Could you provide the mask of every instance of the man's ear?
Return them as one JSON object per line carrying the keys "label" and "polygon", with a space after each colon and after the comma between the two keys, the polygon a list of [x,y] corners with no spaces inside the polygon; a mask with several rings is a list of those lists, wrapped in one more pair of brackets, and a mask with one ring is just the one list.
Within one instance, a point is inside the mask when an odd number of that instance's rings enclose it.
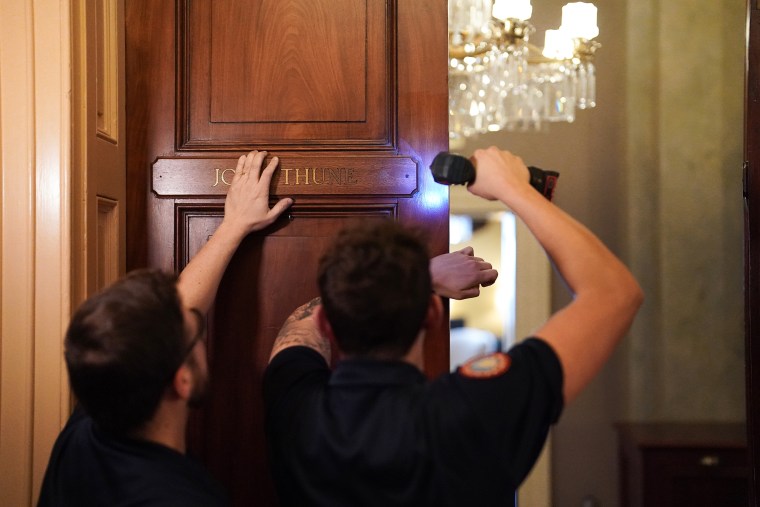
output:
{"label": "man's ear", "polygon": [[176,396],[184,400],[189,400],[192,394],[194,378],[190,366],[184,363],[183,363],[174,374],[172,385],[173,390]]}
{"label": "man's ear", "polygon": [[322,306],[320,305],[315,308],[315,317],[317,324],[319,332],[331,342],[329,343],[335,344],[335,338],[333,330],[331,325]]}

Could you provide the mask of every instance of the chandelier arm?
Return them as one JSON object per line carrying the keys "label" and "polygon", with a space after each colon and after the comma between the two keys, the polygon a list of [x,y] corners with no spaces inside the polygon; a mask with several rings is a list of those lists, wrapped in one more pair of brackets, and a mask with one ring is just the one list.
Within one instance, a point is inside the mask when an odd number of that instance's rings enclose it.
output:
{"label": "chandelier arm", "polygon": [[544,56],[541,48],[531,43],[526,41],[526,44],[529,50],[528,55],[528,63],[531,65],[537,64],[546,63],[556,62],[558,60]]}
{"label": "chandelier arm", "polygon": [[484,47],[480,46],[473,50],[465,50],[462,46],[458,46],[449,44],[449,58],[460,59],[460,60],[466,57],[474,57],[482,55],[488,52],[492,48],[488,47]]}

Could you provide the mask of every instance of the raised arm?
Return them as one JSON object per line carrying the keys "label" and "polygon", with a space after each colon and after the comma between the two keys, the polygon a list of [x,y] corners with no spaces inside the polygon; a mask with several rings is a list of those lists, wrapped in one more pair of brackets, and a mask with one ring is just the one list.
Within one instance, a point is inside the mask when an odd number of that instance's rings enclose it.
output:
{"label": "raised arm", "polygon": [[545,250],[573,294],[572,302],[551,316],[534,334],[549,343],[558,355],[564,371],[564,398],[566,403],[572,401],[606,362],[616,345],[628,330],[643,300],[643,294],[636,280],[618,258],[604,246],[600,240],[584,226],[543,197],[529,185],[529,172],[520,158],[508,152],[492,147],[486,150],[476,150],[471,159],[476,167],[476,180],[467,188],[471,193],[489,200],[500,200],[522,219]]}
{"label": "raised arm", "polygon": [[260,230],[273,223],[280,214],[292,204],[292,198],[283,198],[269,209],[269,189],[273,173],[279,160],[274,156],[262,171],[262,167],[267,151],[253,151],[239,158],[232,181],[227,194],[223,221],[208,241],[190,261],[180,275],[177,286],[184,304],[206,313],[213,303],[220,282],[230,260],[243,238],[251,232]]}
{"label": "raised arm", "polygon": [[480,294],[480,286],[486,287],[493,284],[499,274],[490,264],[479,257],[475,257],[473,248],[468,246],[460,250],[434,257],[430,262],[430,266],[433,288],[438,295],[454,299],[466,299],[476,297]]}
{"label": "raised arm", "polygon": [[314,299],[296,309],[286,320],[276,338],[270,356],[270,362],[280,352],[288,347],[303,346],[312,348],[323,356],[329,365],[331,361],[331,345],[329,340],[321,330],[320,325],[325,326],[327,321],[320,323],[321,301],[319,297]]}

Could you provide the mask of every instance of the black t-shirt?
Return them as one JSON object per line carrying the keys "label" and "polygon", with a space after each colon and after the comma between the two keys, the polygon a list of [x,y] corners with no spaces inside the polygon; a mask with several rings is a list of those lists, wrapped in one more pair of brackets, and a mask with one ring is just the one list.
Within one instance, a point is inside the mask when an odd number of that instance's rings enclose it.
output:
{"label": "black t-shirt", "polygon": [[409,363],[362,359],[341,361],[332,373],[319,353],[303,346],[285,349],[274,358],[265,373],[264,386],[271,464],[280,499],[285,506],[376,506],[508,505],[514,501],[515,491],[535,463],[544,444],[550,425],[556,422],[563,407],[561,365],[552,348],[541,340],[532,338],[519,343],[506,354],[493,354],[470,362],[457,370],[427,383],[423,374]]}
{"label": "black t-shirt", "polygon": [[42,485],[38,507],[56,506],[89,507],[143,506],[202,507],[227,506],[228,502],[222,487],[211,478],[200,463],[172,449],[155,443],[127,438],[119,438],[98,430],[94,423],[81,409],[76,409],[55,443]]}

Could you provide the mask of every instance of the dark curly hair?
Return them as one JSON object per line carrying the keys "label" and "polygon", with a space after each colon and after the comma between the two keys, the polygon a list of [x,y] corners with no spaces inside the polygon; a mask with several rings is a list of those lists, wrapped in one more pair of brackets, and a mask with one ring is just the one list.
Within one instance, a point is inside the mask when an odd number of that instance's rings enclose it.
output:
{"label": "dark curly hair", "polygon": [[182,309],[176,286],[176,276],[155,270],[138,270],[91,297],[80,306],[72,318],[65,337],[65,357],[72,389],[80,404],[101,429],[114,433],[123,434],[139,428],[153,416],[163,393],[184,358],[185,341]]}
{"label": "dark curly hair", "polygon": [[418,233],[405,229],[395,222],[385,220],[342,230],[321,258],[318,271],[318,282],[325,314],[332,327],[338,345],[345,354],[364,357],[400,358],[409,351],[423,323],[432,291],[428,252]]}

